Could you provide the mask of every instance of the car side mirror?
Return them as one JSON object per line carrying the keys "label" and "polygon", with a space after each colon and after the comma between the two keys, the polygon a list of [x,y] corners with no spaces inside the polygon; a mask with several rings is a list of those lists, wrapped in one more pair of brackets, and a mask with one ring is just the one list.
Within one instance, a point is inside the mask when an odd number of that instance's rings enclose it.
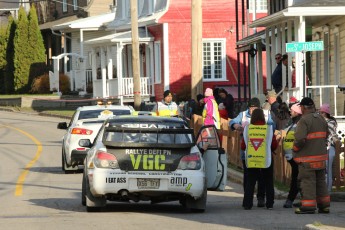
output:
{"label": "car side mirror", "polygon": [[60,122],[59,124],[58,122],[57,129],[67,129],[67,123],[65,122]]}
{"label": "car side mirror", "polygon": [[92,143],[91,143],[90,139],[80,139],[78,143],[80,145],[78,146],[90,148],[92,147]]}

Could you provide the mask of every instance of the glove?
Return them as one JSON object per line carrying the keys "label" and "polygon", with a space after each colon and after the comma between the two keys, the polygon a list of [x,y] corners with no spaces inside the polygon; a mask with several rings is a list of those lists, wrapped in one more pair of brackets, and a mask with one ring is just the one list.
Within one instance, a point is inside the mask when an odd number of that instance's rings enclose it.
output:
{"label": "glove", "polygon": [[292,159],[293,157],[292,153],[287,153],[289,154],[285,154],[286,161],[287,159],[288,161]]}

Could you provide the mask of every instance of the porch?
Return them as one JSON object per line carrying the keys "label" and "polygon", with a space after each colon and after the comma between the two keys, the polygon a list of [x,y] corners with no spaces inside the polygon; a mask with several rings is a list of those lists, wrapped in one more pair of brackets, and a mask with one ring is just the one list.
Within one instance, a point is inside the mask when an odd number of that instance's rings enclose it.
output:
{"label": "porch", "polygon": [[[104,92],[103,83],[103,79],[92,78],[92,70],[85,70],[85,76],[82,75],[84,71],[80,70],[74,70],[67,73],[70,79],[71,87],[71,91],[77,91],[81,94],[92,92],[94,98],[103,97],[103,90]],[[105,86],[108,98],[117,98],[124,102],[134,102],[134,83],[132,77],[123,77],[119,78],[105,79]],[[153,83],[150,77],[140,77],[140,93],[142,101],[149,101],[154,91],[153,87]]]}

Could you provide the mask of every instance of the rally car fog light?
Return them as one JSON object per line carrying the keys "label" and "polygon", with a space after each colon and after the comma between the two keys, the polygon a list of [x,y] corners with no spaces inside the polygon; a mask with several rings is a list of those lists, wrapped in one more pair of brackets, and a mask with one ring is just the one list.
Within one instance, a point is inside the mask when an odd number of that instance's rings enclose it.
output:
{"label": "rally car fog light", "polygon": [[198,153],[193,153],[192,154],[182,157],[178,166],[178,169],[187,170],[196,170],[200,169],[201,165],[201,159]]}
{"label": "rally car fog light", "polygon": [[106,152],[100,151],[98,151],[95,156],[94,161],[95,166],[99,168],[119,168],[118,162],[116,157],[112,154]]}

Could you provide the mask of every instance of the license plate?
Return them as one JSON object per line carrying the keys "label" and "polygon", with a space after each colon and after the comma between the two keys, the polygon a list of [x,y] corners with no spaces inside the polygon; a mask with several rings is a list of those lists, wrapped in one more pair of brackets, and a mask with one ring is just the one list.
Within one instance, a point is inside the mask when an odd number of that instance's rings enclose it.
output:
{"label": "license plate", "polygon": [[158,189],[160,185],[160,179],[149,179],[139,178],[138,177],[137,182],[138,189]]}

